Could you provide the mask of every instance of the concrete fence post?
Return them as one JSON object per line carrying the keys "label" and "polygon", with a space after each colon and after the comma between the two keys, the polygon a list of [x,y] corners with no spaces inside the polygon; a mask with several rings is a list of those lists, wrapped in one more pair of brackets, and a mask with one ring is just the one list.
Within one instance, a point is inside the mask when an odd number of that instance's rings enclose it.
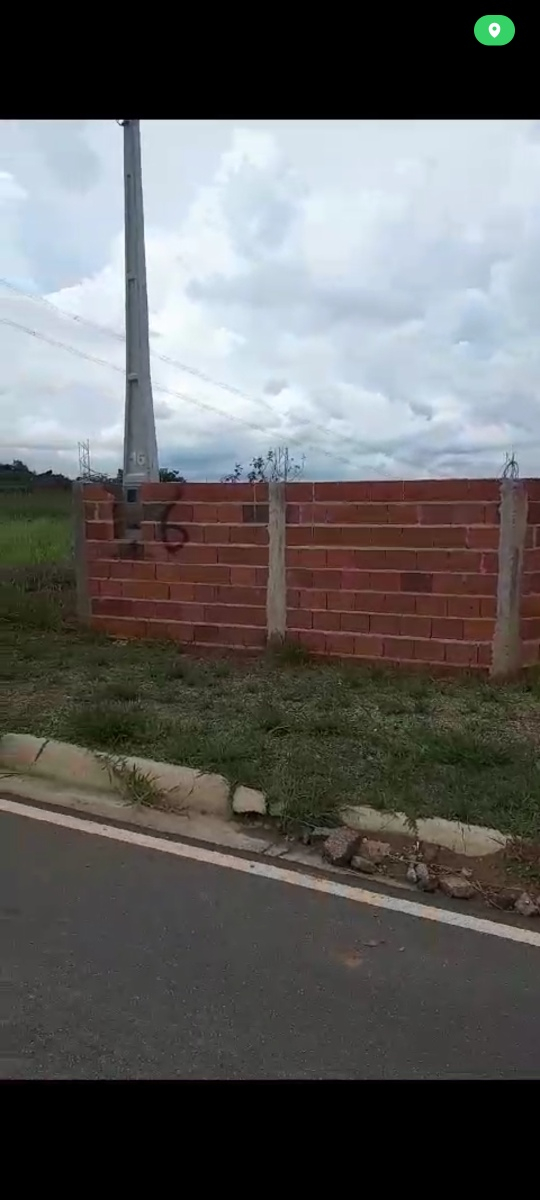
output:
{"label": "concrete fence post", "polygon": [[81,481],[75,481],[72,492],[74,537],[73,542],[76,588],[76,609],[78,619],[84,623],[89,623],[91,615],[91,600],[89,592],[85,537],[84,485]]}
{"label": "concrete fence post", "polygon": [[269,565],[267,589],[267,639],[269,644],[283,642],[286,634],[286,558],[285,554],[286,540],[286,484],[281,481],[271,481],[269,485],[269,501],[268,534],[269,538],[268,559]]}
{"label": "concrete fence post", "polygon": [[520,628],[521,584],[523,564],[523,555],[527,526],[528,497],[523,483],[506,478],[501,484],[499,551],[497,603],[497,613],[492,650],[492,661],[490,673],[492,678],[503,679],[512,675],[521,668],[521,639]]}

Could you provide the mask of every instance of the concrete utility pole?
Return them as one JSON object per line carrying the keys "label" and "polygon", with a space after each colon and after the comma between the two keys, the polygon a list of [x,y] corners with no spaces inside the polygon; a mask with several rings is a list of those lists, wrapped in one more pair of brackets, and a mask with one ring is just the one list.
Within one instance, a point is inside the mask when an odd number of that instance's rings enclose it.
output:
{"label": "concrete utility pole", "polygon": [[139,120],[123,120],[118,122],[123,127],[124,142],[125,234],[126,371],[126,384],[123,483],[127,499],[134,501],[137,497],[136,489],[142,482],[159,480],[159,467],[150,370],[149,327],[145,251],[140,128]]}

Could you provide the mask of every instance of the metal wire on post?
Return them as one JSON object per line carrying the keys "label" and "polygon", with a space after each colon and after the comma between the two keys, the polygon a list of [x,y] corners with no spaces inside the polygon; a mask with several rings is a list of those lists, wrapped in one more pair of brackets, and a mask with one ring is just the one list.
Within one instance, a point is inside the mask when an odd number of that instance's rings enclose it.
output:
{"label": "metal wire on post", "polygon": [[501,473],[501,478],[517,480],[519,477],[519,465],[513,451],[510,453],[506,453],[504,466]]}

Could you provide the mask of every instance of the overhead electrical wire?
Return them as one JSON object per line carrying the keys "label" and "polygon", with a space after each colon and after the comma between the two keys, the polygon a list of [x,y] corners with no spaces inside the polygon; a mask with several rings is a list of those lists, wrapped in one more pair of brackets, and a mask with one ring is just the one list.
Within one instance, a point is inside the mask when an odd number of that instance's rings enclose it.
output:
{"label": "overhead electrical wire", "polygon": [[[255,397],[243,390],[215,378],[174,358],[163,354],[150,347],[151,357],[157,359],[217,388],[262,407],[275,418],[279,415],[290,416],[290,413],[277,414],[275,408],[261,397]],[[0,284],[18,295],[22,296],[32,302],[45,306],[58,317],[65,317],[100,333],[125,343],[125,333],[63,309],[43,296],[28,292],[0,276]],[[329,434],[328,427],[310,419],[310,426],[322,433],[327,440]],[[345,435],[332,435],[347,443]]]}
{"label": "overhead electrical wire", "polygon": [[[0,317],[0,324],[13,328],[45,343],[100,366],[107,367],[125,376],[125,368],[86,352],[42,333],[28,326],[5,317]],[[174,389],[153,382],[153,390],[183,401],[250,429],[268,437],[269,430],[236,415],[222,410],[211,404]],[[312,452],[329,458],[333,461],[339,461],[355,471],[356,465],[351,460],[317,445],[309,445],[303,438],[287,435],[288,441]],[[278,415],[274,410],[270,409],[274,418]]]}

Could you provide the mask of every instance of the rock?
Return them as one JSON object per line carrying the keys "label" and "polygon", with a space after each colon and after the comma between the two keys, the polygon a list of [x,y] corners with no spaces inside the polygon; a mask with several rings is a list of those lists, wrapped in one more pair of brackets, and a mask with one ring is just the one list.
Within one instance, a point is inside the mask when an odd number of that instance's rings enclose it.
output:
{"label": "rock", "polygon": [[423,860],[427,864],[435,862],[439,857],[440,847],[429,843],[421,842],[420,845],[420,853]]}
{"label": "rock", "polygon": [[507,887],[491,893],[491,898],[494,904],[500,908],[506,910],[512,910],[522,894],[518,888]]}
{"label": "rock", "polygon": [[415,870],[417,886],[423,891],[428,892],[435,892],[438,887],[438,879],[429,869],[425,863],[419,862],[416,866]]}
{"label": "rock", "polygon": [[463,900],[470,899],[475,895],[475,889],[473,885],[467,878],[462,875],[449,875],[447,876],[442,876],[439,881],[439,885],[444,894],[450,897]]}
{"label": "rock", "polygon": [[266,814],[266,800],[264,794],[257,790],[244,786],[240,786],[235,789],[232,804],[233,812],[238,815],[253,814]]}
{"label": "rock", "polygon": [[368,858],[372,862],[376,864],[380,863],[391,854],[391,847],[389,843],[371,840],[371,839],[364,838],[362,842],[361,849],[362,855]]}
{"label": "rock", "polygon": [[464,867],[461,871],[461,875],[468,879],[470,879],[473,877],[473,873],[471,869]]}
{"label": "rock", "polygon": [[416,885],[417,881],[417,869],[415,864],[411,864],[408,868],[406,875],[407,881],[411,883]]}
{"label": "rock", "polygon": [[342,827],[331,832],[324,844],[322,853],[324,858],[334,866],[348,866],[360,844],[362,839],[360,834],[346,827]]}
{"label": "rock", "polygon": [[327,840],[332,831],[332,829],[328,827],[316,827],[306,831],[302,838],[305,844],[310,845],[316,845]]}
{"label": "rock", "polygon": [[354,855],[351,862],[351,866],[354,870],[368,874],[373,874],[376,870],[376,864],[369,859],[361,855]]}
{"label": "rock", "polygon": [[528,893],[523,892],[515,902],[514,907],[516,912],[517,912],[524,917],[540,916],[540,908]]}

